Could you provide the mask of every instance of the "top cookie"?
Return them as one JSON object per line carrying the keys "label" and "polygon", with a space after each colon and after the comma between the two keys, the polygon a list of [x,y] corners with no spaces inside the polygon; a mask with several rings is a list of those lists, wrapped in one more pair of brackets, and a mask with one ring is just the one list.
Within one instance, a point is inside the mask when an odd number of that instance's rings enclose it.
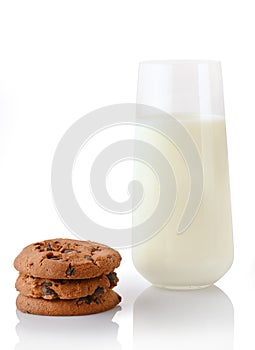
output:
{"label": "top cookie", "polygon": [[31,275],[35,277],[57,279],[84,279],[93,278],[105,274],[109,274],[120,264],[121,258],[120,254],[115,250],[105,245],[89,241],[83,241],[68,239],[52,239],[32,244],[24,248],[14,261],[14,267],[20,272],[26,275]]}

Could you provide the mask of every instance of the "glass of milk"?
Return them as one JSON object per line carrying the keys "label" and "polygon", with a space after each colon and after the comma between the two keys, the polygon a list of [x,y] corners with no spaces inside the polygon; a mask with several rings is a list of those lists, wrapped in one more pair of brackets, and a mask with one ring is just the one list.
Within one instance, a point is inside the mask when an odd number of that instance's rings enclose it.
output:
{"label": "glass of milk", "polygon": [[[134,175],[144,186],[144,196],[142,204],[132,212],[133,227],[140,225],[152,215],[163,192],[168,193],[161,208],[165,209],[174,202],[171,214],[157,232],[151,232],[148,239],[133,245],[132,254],[135,267],[153,285],[166,288],[185,290],[203,288],[213,284],[227,272],[233,261],[233,244],[228,163],[221,67],[220,62],[212,61],[149,61],[140,63],[137,96],[137,103],[158,108],[166,117],[161,119],[159,115],[143,115],[145,127],[136,126],[136,138],[150,144],[159,151],[169,163],[173,171],[175,183],[171,180],[160,183],[157,177],[157,168],[152,170],[145,164],[135,162]],[[169,130],[176,139],[172,142],[161,132],[156,130]],[[190,160],[189,150],[197,153],[200,164]],[[192,213],[185,225],[181,225],[188,210]],[[154,129],[145,125],[153,117]],[[191,201],[191,194],[200,198]],[[177,135],[180,126],[183,130]],[[187,151],[182,149],[188,147]]]}

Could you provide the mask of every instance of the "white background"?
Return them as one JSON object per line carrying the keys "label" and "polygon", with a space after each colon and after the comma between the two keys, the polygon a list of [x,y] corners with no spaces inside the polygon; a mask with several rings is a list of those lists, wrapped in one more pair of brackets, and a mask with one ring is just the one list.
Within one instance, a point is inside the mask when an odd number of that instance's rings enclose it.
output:
{"label": "white background", "polygon": [[[0,168],[1,292],[1,341],[5,342],[4,349],[22,349],[43,348],[60,345],[79,348],[94,347],[117,349],[139,349],[140,340],[144,347],[157,344],[162,348],[185,349],[254,349],[255,280],[254,194],[255,188],[254,151],[255,147],[254,98],[255,64],[254,37],[255,27],[253,1],[201,0],[137,0],[67,1],[63,0],[21,1],[0,1]],[[144,319],[140,311],[143,302],[137,298],[149,285],[134,271],[128,251],[123,251],[123,262],[119,270],[120,282],[118,289],[123,298],[122,307],[113,320],[116,324],[111,324],[111,314],[74,319],[52,324],[37,317],[23,318],[15,331],[18,322],[15,305],[16,294],[14,285],[17,274],[12,265],[13,260],[22,247],[32,242],[52,237],[72,237],[56,213],[50,192],[50,171],[53,154],[60,138],[70,125],[83,115],[97,108],[111,104],[135,101],[138,63],[150,59],[216,59],[222,62],[229,155],[235,247],[235,261],[231,270],[216,284],[227,296],[218,291],[214,292],[215,309],[226,308],[226,314],[222,316],[227,330],[217,328],[218,320],[203,296],[194,303],[193,313],[187,312],[178,303],[171,310],[171,296],[167,303],[168,295],[149,290],[148,311],[152,302],[162,314],[162,319],[149,313]],[[141,323],[148,324],[147,335],[138,341]],[[191,294],[182,298],[187,301],[193,298]],[[181,323],[188,319],[182,331]],[[119,327],[117,340],[117,323]]]}

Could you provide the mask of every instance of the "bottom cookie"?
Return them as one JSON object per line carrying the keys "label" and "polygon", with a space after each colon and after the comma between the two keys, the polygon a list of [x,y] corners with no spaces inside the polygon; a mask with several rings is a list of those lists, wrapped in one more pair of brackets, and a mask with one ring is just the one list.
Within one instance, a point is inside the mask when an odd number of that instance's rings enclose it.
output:
{"label": "bottom cookie", "polygon": [[121,301],[121,297],[117,293],[110,289],[106,293],[99,295],[91,300],[89,296],[83,297],[77,299],[69,300],[47,300],[40,298],[32,298],[19,294],[17,298],[16,303],[17,307],[21,312],[34,314],[48,316],[71,316],[86,315],[98,313],[103,312],[109,310],[113,308]]}

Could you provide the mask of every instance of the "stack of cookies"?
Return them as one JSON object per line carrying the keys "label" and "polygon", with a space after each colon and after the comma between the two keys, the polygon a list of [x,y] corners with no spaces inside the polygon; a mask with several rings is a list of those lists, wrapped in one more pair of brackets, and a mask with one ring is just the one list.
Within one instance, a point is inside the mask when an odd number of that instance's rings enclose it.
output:
{"label": "stack of cookies", "polygon": [[111,309],[117,305],[121,300],[120,296],[111,289],[117,285],[118,279],[114,269],[119,266],[121,259],[120,254],[115,250],[107,246],[93,242],[68,239],[54,239],[32,244],[24,248],[14,261],[14,266],[20,273],[16,283],[16,288],[20,293],[17,298],[17,308],[24,313],[53,316],[61,316],[84,315],[102,312]]}

